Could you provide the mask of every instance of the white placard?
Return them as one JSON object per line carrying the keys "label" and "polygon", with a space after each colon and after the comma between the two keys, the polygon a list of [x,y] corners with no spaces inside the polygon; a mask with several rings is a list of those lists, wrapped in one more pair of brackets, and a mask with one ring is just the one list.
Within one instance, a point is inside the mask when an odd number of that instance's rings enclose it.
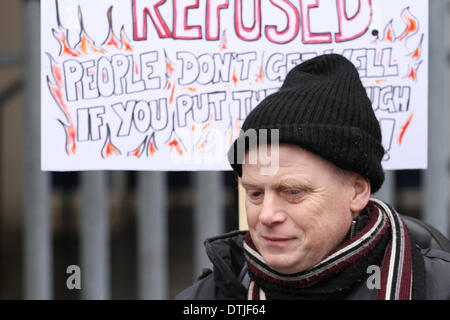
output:
{"label": "white placard", "polygon": [[265,97],[279,88],[288,71],[298,64],[320,54],[333,52],[344,55],[354,63],[367,90],[383,132],[383,144],[387,152],[383,162],[384,169],[427,168],[428,0],[195,0],[41,0],[42,169],[55,171],[90,170],[229,170],[226,153],[249,112]]}

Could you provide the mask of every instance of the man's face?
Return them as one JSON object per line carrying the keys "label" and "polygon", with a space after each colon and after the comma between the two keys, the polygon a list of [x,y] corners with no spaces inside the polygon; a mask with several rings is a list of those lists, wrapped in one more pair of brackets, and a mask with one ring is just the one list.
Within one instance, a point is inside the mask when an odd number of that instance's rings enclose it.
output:
{"label": "man's face", "polygon": [[350,200],[353,193],[351,179],[337,169],[334,165],[320,157],[308,151],[293,145],[279,145],[279,169],[275,175],[261,175],[261,162],[254,164],[248,164],[249,153],[257,151],[256,147],[247,153],[245,162],[242,166],[242,184],[246,191],[246,210],[249,229],[252,239],[265,262],[276,271],[286,274],[296,273],[308,269],[321,261],[338,245],[345,239],[352,221],[352,213],[350,207]]}

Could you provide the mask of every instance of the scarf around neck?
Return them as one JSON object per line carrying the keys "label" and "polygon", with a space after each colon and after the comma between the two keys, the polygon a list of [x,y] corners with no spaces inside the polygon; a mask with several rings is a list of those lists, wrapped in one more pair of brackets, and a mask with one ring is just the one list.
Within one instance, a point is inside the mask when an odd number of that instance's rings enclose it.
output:
{"label": "scarf around neck", "polygon": [[371,199],[366,209],[368,221],[357,234],[340,245],[329,255],[319,263],[307,270],[293,274],[283,274],[276,271],[266,265],[263,258],[258,251],[252,240],[249,231],[244,238],[244,253],[251,281],[248,290],[248,300],[269,299],[342,299],[355,286],[368,278],[368,267],[377,265],[380,269],[380,285],[377,299],[382,300],[400,300],[423,299],[424,285],[424,272],[423,261],[417,249],[411,242],[405,224],[398,213],[382,201],[375,199]]}

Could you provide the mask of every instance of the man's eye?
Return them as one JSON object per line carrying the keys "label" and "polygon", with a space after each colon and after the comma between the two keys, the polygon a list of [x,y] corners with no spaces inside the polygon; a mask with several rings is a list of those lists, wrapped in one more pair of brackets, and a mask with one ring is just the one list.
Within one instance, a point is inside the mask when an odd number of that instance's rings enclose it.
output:
{"label": "man's eye", "polygon": [[250,200],[258,200],[263,197],[263,192],[259,191],[251,191],[251,190],[247,192],[247,194]]}
{"label": "man's eye", "polygon": [[283,190],[283,192],[282,192],[287,199],[290,200],[297,200],[301,198],[303,194],[303,191],[298,189],[285,189],[287,190]]}
{"label": "man's eye", "polygon": [[262,192],[256,191],[254,192],[249,192],[249,196],[252,197],[258,197],[262,195]]}

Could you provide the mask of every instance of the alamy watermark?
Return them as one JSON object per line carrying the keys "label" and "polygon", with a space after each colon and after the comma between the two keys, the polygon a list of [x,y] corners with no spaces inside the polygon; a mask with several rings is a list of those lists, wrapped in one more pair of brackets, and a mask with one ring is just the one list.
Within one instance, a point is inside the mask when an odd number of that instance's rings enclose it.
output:
{"label": "alamy watermark", "polygon": [[[69,265],[66,270],[66,274],[70,274],[69,275],[66,281],[66,285],[69,290],[81,290],[81,268],[77,265]],[[366,281],[366,287],[370,290],[380,289],[381,285],[381,268],[376,265],[371,265],[367,268],[366,272],[369,276]]]}
{"label": "alamy watermark", "polygon": [[[261,175],[272,175],[277,173],[279,168],[279,146],[280,134],[279,129],[249,129],[245,131],[241,131],[238,138],[235,143],[235,148],[230,148],[230,137],[229,132],[219,130],[211,128],[206,135],[198,136],[191,134],[187,131],[183,132],[184,144],[180,141],[181,147],[188,152],[183,153],[171,152],[171,160],[173,164],[180,165],[199,165],[212,166],[223,163],[224,156],[228,155],[228,161],[232,164],[259,164],[261,167]],[[248,151],[248,157],[245,156]]]}
{"label": "alamy watermark", "polygon": [[[257,130],[253,129],[249,129],[240,135],[236,142],[236,148],[230,149],[229,160],[231,164],[244,164],[247,158],[249,164],[261,164],[261,175],[272,175],[277,173],[279,166],[279,138],[280,136],[279,129],[261,129]],[[252,152],[248,152],[248,157],[244,156],[248,150]],[[269,135],[269,130],[270,132],[270,138]]]}
{"label": "alamy watermark", "polygon": [[73,289],[81,290],[81,268],[77,265],[69,265],[66,270],[66,274],[70,274],[69,275],[66,281],[66,285],[69,290],[75,290]]}
{"label": "alamy watermark", "polygon": [[371,275],[367,278],[366,283],[367,287],[369,290],[380,289],[381,285],[381,270],[379,266],[375,265],[371,265],[366,269],[367,274]]}

